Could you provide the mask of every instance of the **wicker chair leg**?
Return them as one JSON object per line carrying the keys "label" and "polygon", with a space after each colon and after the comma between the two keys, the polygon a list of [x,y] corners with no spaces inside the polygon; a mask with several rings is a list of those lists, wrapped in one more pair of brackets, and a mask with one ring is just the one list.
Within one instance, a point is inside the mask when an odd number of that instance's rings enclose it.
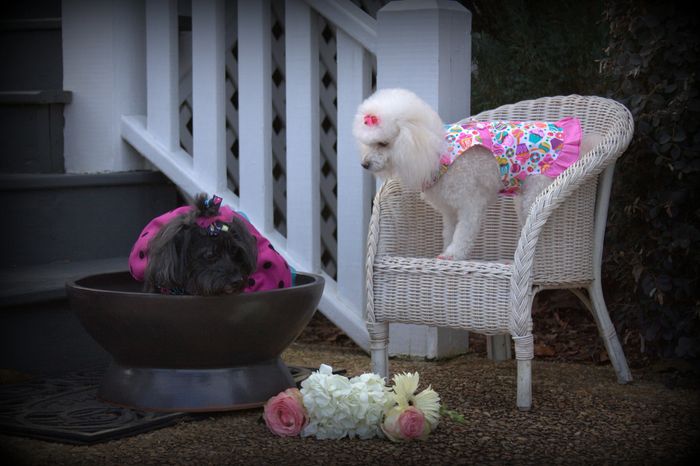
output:
{"label": "wicker chair leg", "polygon": [[517,406],[520,411],[530,411],[532,404],[531,366],[531,360],[517,360]]}
{"label": "wicker chair leg", "polygon": [[531,382],[532,378],[531,363],[534,356],[534,342],[532,332],[522,336],[513,335],[517,365],[517,406],[520,411],[530,411],[532,404],[532,386]]}
{"label": "wicker chair leg", "polygon": [[622,347],[620,343],[614,326],[611,322],[600,284],[596,279],[587,289],[588,297],[579,289],[570,289],[588,309],[591,313],[595,321],[609,357],[617,376],[618,382],[622,384],[628,383],[632,381],[632,377]]}
{"label": "wicker chair leg", "polygon": [[368,322],[367,325],[369,333],[370,343],[371,360],[372,372],[386,378],[389,374],[388,367],[388,348],[389,324],[385,322]]}
{"label": "wicker chair leg", "polygon": [[592,312],[605,345],[606,350],[617,376],[618,382],[622,384],[628,383],[632,381],[632,376],[625,357],[623,349],[614,326],[611,321],[604,299],[600,282],[596,280],[589,286],[588,291],[591,301]]}

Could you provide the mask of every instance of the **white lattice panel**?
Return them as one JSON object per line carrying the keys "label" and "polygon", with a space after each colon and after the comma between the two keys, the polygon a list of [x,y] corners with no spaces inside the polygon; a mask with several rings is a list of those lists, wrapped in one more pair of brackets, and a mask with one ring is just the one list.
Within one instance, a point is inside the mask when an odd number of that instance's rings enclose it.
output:
{"label": "white lattice panel", "polygon": [[[334,28],[322,18],[319,18],[319,60],[320,150],[321,230],[321,258],[324,271],[334,278],[337,274],[337,166],[336,155],[337,133],[337,83],[336,44]],[[285,145],[286,135],[284,21],[284,0],[272,0],[271,31],[272,73],[271,77],[272,113],[273,196],[274,226],[281,234],[286,235],[286,157]],[[238,72],[237,51],[236,8],[227,4],[226,39],[226,137],[228,186],[235,194],[239,194],[238,139],[238,99],[237,80]],[[191,68],[191,31],[180,31],[180,145],[187,153],[192,154],[192,91]],[[354,2],[374,16],[384,2],[380,0]]]}

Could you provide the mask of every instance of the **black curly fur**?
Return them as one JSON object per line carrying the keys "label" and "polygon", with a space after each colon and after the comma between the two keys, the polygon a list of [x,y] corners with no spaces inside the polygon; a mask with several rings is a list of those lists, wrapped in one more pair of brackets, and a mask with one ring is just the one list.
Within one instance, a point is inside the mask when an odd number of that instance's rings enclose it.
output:
{"label": "black curly fur", "polygon": [[257,262],[257,243],[245,224],[235,217],[227,225],[229,229],[211,237],[207,230],[196,225],[196,219],[201,216],[210,217],[218,214],[218,206],[205,206],[206,194],[199,194],[193,203],[194,209],[187,214],[177,217],[164,226],[149,243],[148,248],[149,261],[145,271],[144,291],[152,292],[179,293],[208,296],[241,292],[247,283],[249,276],[255,271]]}

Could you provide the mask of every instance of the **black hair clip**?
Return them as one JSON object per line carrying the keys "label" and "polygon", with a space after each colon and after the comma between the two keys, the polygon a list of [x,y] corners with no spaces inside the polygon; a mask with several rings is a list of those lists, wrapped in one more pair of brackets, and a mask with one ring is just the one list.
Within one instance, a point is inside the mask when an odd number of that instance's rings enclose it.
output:
{"label": "black hair clip", "polygon": [[229,230],[229,226],[225,223],[217,221],[210,224],[208,228],[207,229],[209,236],[217,236],[222,232],[226,232]]}

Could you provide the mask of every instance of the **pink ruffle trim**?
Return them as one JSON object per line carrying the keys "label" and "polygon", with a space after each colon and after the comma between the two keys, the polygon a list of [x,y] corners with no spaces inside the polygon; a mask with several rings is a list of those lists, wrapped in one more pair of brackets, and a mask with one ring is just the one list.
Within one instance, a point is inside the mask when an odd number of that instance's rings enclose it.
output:
{"label": "pink ruffle trim", "polygon": [[571,117],[567,117],[554,123],[556,126],[561,127],[564,135],[564,139],[561,151],[545,174],[549,177],[555,178],[580,158],[580,149],[582,134],[580,122],[577,118]]}
{"label": "pink ruffle trim", "polygon": [[489,150],[493,152],[493,145],[492,136],[487,126],[483,125],[482,127],[477,127],[481,140],[482,145]]}

